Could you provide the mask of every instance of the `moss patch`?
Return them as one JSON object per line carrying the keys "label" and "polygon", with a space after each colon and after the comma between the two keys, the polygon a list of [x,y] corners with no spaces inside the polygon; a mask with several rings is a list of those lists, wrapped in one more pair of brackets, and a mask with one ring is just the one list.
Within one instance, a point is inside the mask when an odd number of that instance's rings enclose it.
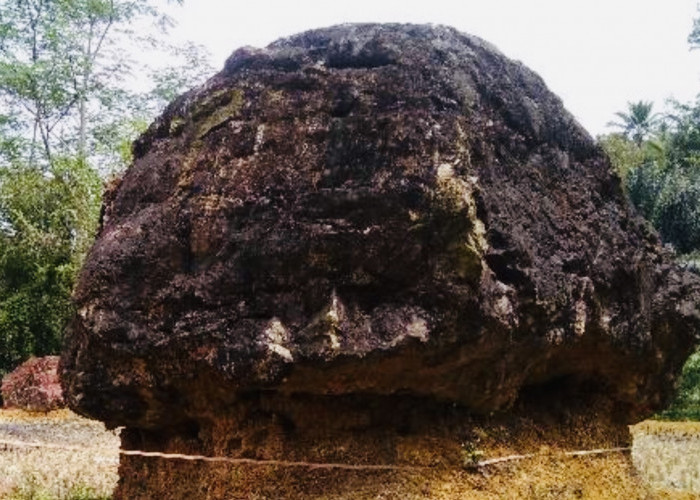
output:
{"label": "moss patch", "polygon": [[218,127],[227,121],[234,118],[241,108],[244,101],[244,95],[241,89],[226,89],[209,95],[202,101],[195,104],[192,114],[192,119],[195,124],[196,130],[196,137],[200,139],[214,129]]}
{"label": "moss patch", "polygon": [[444,239],[446,243],[447,263],[447,270],[456,274],[460,278],[473,283],[479,283],[484,263],[482,257],[488,246],[485,236],[486,228],[482,221],[478,218],[475,194],[477,187],[476,179],[468,178],[466,180],[456,176],[452,166],[448,164],[443,164],[438,168],[437,177],[437,184],[434,200],[434,220],[443,227]]}

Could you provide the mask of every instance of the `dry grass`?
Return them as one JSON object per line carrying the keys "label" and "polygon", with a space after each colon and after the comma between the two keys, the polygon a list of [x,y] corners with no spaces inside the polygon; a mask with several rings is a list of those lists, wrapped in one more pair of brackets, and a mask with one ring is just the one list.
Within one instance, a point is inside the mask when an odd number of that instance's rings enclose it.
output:
{"label": "dry grass", "polygon": [[[400,498],[391,492],[406,490],[417,493],[403,498],[518,498],[541,499],[580,498],[600,499],[635,498],[677,500],[700,499],[700,423],[675,423],[648,421],[631,428],[636,443],[631,458],[652,489],[646,489],[632,468],[628,456],[621,454],[581,458],[563,458],[552,448],[541,449],[542,457],[499,466],[483,473],[471,473],[457,469],[430,472],[419,478],[390,474],[369,474],[349,474],[343,479],[353,484],[356,498]],[[108,500],[116,483],[119,441],[115,433],[106,431],[100,423],[81,418],[66,410],[52,412],[48,414],[33,414],[20,411],[1,410],[0,415],[0,439],[56,443],[86,447],[84,451],[8,447],[0,446],[0,498],[10,500]],[[289,476],[310,475],[309,471],[271,471],[257,468],[252,475],[273,475],[279,480]],[[487,454],[492,457],[514,451],[500,446],[486,446]],[[326,492],[318,498],[339,498],[327,482]],[[275,498],[263,494],[257,498]]]}
{"label": "dry grass", "polygon": [[634,439],[632,458],[636,467],[654,489],[658,491],[677,492],[685,492],[693,494],[692,498],[700,498],[700,422],[675,422],[645,421],[631,428]]}
{"label": "dry grass", "polygon": [[33,442],[45,442],[86,447],[84,451],[34,448],[23,448],[0,445],[0,498],[10,500],[98,500],[109,499],[117,480],[117,473],[119,441],[115,433],[106,431],[101,423],[81,418],[65,409],[45,414],[36,414],[15,410],[1,410],[0,415],[0,439]]}

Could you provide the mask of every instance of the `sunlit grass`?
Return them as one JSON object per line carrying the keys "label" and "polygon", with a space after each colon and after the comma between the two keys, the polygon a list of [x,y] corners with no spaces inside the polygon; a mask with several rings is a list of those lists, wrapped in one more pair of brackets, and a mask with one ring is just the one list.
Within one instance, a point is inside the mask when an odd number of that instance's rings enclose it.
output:
{"label": "sunlit grass", "polygon": [[631,430],[634,437],[634,445],[632,453],[632,458],[635,466],[653,488],[662,490],[666,489],[685,491],[695,493],[700,493],[700,422],[673,422],[647,421],[632,427]]}
{"label": "sunlit grass", "polygon": [[106,431],[100,423],[81,418],[65,410],[50,413],[46,415],[4,410],[0,412],[0,439],[35,442],[45,442],[86,447],[82,450],[72,450],[20,447],[0,445],[0,498],[10,500],[109,500],[117,480],[118,451],[119,443],[115,433]]}

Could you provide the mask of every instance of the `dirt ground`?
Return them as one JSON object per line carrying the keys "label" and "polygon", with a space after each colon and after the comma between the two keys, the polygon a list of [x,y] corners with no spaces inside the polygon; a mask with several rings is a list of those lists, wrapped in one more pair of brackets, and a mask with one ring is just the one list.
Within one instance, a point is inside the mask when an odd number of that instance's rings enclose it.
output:
{"label": "dirt ground", "polygon": [[[629,454],[563,459],[544,449],[541,457],[509,463],[476,473],[458,470],[449,472],[449,481],[444,482],[444,491],[436,486],[441,480],[431,481],[420,498],[471,498],[458,485],[462,483],[474,492],[483,491],[472,498],[500,498],[495,492],[508,492],[510,483],[518,487],[518,498],[596,498],[590,495],[605,495],[605,490],[615,491],[616,474],[629,490],[631,482],[639,481],[638,498],[654,499],[700,499],[700,423],[662,423],[649,421],[631,428],[636,443],[630,457],[640,474],[631,469]],[[109,498],[117,480],[119,439],[117,433],[105,430],[101,423],[84,419],[66,410],[42,414],[34,414],[13,410],[0,410],[0,499],[16,500],[29,499],[92,500]],[[5,443],[15,441],[52,443],[77,448],[69,449],[23,447]],[[364,489],[361,476],[357,474],[358,498],[389,498]],[[576,488],[570,488],[572,481],[579,483],[586,494],[576,496]],[[392,481],[402,481],[399,477],[393,476]],[[592,483],[598,483],[598,488],[590,488]],[[364,482],[369,487],[373,481]],[[247,497],[261,499],[265,496]]]}

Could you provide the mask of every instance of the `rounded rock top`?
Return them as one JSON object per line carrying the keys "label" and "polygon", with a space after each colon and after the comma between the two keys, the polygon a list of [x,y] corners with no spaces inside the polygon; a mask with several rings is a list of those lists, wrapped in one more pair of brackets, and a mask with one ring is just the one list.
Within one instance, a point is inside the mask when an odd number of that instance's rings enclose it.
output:
{"label": "rounded rock top", "polygon": [[456,402],[478,413],[508,408],[529,388],[551,385],[608,397],[629,420],[659,408],[671,396],[673,381],[696,340],[698,329],[698,277],[676,267],[655,234],[632,212],[605,155],[536,74],[482,40],[443,26],[358,24],[309,31],[258,49],[246,47],[234,52],[218,75],[175,100],[134,145],[135,162],[106,194],[99,234],[83,268],[75,295],[78,312],[68,334],[62,365],[66,397],[72,408],[113,425],[153,428],[201,418],[226,409],[252,393],[329,398],[352,394],[387,396],[405,394]]}

